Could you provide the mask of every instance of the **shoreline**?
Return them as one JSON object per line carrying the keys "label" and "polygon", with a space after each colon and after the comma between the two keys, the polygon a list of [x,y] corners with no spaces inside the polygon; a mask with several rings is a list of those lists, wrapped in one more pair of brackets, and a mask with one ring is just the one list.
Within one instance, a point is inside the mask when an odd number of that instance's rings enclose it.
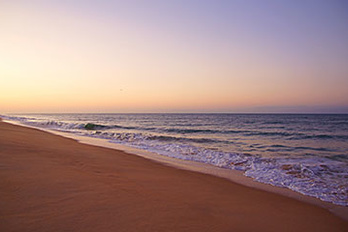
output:
{"label": "shoreline", "polygon": [[[82,196],[97,197],[93,193],[102,195],[106,198],[97,202],[91,206],[93,212],[105,203],[109,202],[113,205],[121,205],[125,212],[133,211],[132,217],[143,217],[150,221],[146,228],[150,228],[156,220],[152,217],[148,218],[148,212],[158,208],[159,212],[172,216],[186,211],[181,209],[187,209],[187,215],[191,220],[186,226],[192,224],[196,226],[193,230],[212,229],[214,224],[222,219],[214,217],[214,223],[204,220],[207,215],[225,217],[222,224],[228,228],[247,228],[250,223],[242,221],[251,220],[262,226],[261,231],[276,231],[285,226],[290,229],[291,225],[286,224],[290,217],[297,229],[305,229],[310,231],[337,228],[347,230],[347,223],[322,208],[266,191],[257,189],[253,186],[245,187],[223,176],[216,177],[211,173],[202,174],[195,170],[188,171],[181,167],[168,167],[170,162],[165,165],[160,161],[153,162],[136,154],[97,146],[87,145],[81,142],[37,129],[0,122],[1,128],[10,131],[12,135],[2,133],[3,142],[8,142],[3,147],[1,172],[6,181],[2,183],[3,189],[12,191],[19,196],[28,196],[33,185],[39,189],[49,181],[57,182],[50,177],[55,176],[60,180],[58,184],[67,184],[72,192],[59,188],[60,193],[58,198],[64,195],[64,199],[71,199],[78,200],[79,204],[89,202],[74,198],[83,192]],[[13,213],[19,210],[14,202],[10,203],[3,201],[9,210],[1,209],[1,217],[11,221],[17,217],[24,221],[30,220],[26,225],[30,225],[36,228],[31,219],[36,217],[29,213],[27,217]],[[120,192],[119,188],[113,189],[118,197],[125,198],[126,206],[110,196],[108,190],[110,186],[99,186],[101,190],[89,189],[88,184],[93,183],[100,185],[99,181],[120,185],[127,193]],[[21,191],[21,185],[7,187],[9,182],[16,178],[16,172],[9,164],[17,166],[17,170],[23,171],[23,175],[30,180],[31,185],[26,187]],[[51,209],[47,203],[41,207],[40,199],[36,199],[37,189],[34,189],[35,194],[29,197],[32,201],[27,210],[37,209],[44,210]],[[35,169],[25,170],[27,165],[42,169],[42,163],[47,170],[47,178]],[[165,219],[170,221],[166,224],[160,224],[161,228],[166,228],[180,222],[178,218],[171,222],[169,217]],[[73,217],[81,208],[81,204],[72,209],[65,205]],[[131,171],[117,163],[108,161],[117,161],[129,163]],[[129,218],[122,218],[121,223],[126,220],[124,230],[129,229],[130,224]],[[249,218],[236,220],[228,215],[243,215]],[[111,207],[106,216],[112,218],[112,213],[120,207]],[[136,209],[128,204],[135,201],[141,209]],[[147,195],[146,201],[139,202],[137,197]],[[31,179],[30,174],[39,176],[42,181]],[[94,219],[105,216],[105,212],[94,215]],[[57,187],[51,184],[46,191],[50,192]],[[99,225],[93,224],[91,228],[105,230]],[[110,228],[114,225],[112,221],[104,219]],[[66,177],[70,178],[74,185],[65,182]],[[33,155],[33,157],[23,156],[23,152]],[[123,181],[131,176],[131,183]],[[268,214],[271,218],[264,217],[261,212]],[[60,213],[56,212],[53,216],[60,217]],[[51,195],[44,195],[43,201]],[[172,205],[168,199],[173,201],[177,204]],[[48,140],[46,145],[40,140]],[[202,169],[203,165],[198,165],[197,169]],[[17,179],[21,183],[26,185],[23,180]],[[156,197],[149,195],[145,193],[153,193]],[[153,205],[154,202],[159,203],[158,207]],[[12,157],[8,157],[8,154],[16,154]],[[263,221],[257,221],[260,215]],[[8,211],[12,212],[9,220]],[[50,170],[50,166],[58,168]],[[32,163],[25,162],[28,158]],[[78,204],[67,200],[73,205]],[[76,184],[80,189],[74,189]],[[49,220],[59,220],[53,217]],[[62,229],[61,224],[57,230]],[[172,180],[173,184],[166,181]],[[21,152],[15,151],[21,148]],[[212,168],[210,172],[216,172]],[[80,184],[77,180],[83,180]],[[174,191],[168,193],[168,189]],[[181,195],[184,191],[187,195]],[[194,207],[188,207],[192,203]],[[89,190],[84,192],[85,187]],[[219,227],[218,231],[224,229]],[[80,155],[81,151],[85,156]],[[28,134],[33,136],[28,138]],[[132,199],[128,199],[130,194]],[[322,221],[317,220],[322,217]],[[83,223],[78,225],[83,227]],[[261,185],[265,184],[254,182]],[[12,140],[8,138],[12,136]]]}
{"label": "shoreline", "polygon": [[318,206],[327,210],[338,216],[348,222],[348,207],[342,206],[329,202],[323,201],[318,198],[299,193],[287,188],[279,187],[264,183],[255,181],[253,178],[245,176],[242,171],[221,168],[209,164],[193,161],[183,160],[171,157],[160,155],[156,153],[120,144],[110,142],[104,139],[85,136],[50,129],[40,128],[13,121],[3,120],[3,122],[34,129],[44,131],[48,133],[72,139],[79,143],[106,148],[108,148],[134,155],[168,166],[183,170],[186,170],[211,175],[216,177],[223,178],[235,183],[248,187],[277,194],[303,202]]}

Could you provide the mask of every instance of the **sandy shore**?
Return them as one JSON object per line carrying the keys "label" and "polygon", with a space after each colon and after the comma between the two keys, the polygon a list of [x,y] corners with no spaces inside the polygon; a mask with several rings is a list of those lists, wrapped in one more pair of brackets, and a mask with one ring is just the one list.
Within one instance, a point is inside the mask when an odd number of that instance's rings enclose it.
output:
{"label": "sandy shore", "polygon": [[218,177],[172,168],[140,157],[116,150],[81,144],[73,140],[41,131],[0,122],[0,231],[332,231],[348,231],[348,223],[335,216],[325,209],[276,194],[243,186]]}

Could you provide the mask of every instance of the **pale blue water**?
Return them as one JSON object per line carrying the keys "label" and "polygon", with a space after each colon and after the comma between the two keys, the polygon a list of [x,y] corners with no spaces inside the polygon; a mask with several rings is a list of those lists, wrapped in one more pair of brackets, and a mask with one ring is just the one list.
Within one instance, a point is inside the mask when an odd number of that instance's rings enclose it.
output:
{"label": "pale blue water", "polygon": [[223,168],[234,169],[243,171],[245,175],[253,178],[258,181],[288,188],[301,193],[319,198],[336,204],[348,206],[348,115],[311,115],[275,114],[271,115],[263,114],[44,114],[42,115],[13,115],[1,116],[5,119],[17,121],[25,124],[43,128],[57,130],[105,139],[113,143],[118,143],[151,151],[163,155],[188,160],[203,162]]}

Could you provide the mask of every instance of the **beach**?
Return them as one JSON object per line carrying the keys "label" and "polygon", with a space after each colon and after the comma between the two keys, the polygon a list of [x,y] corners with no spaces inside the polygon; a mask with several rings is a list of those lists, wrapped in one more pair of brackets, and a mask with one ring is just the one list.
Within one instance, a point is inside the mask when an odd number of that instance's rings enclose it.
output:
{"label": "beach", "polygon": [[225,179],[205,174],[173,168],[135,155],[116,150],[78,143],[77,141],[35,129],[0,122],[0,231],[7,231],[348,231],[348,223],[323,208],[283,196],[234,183]]}

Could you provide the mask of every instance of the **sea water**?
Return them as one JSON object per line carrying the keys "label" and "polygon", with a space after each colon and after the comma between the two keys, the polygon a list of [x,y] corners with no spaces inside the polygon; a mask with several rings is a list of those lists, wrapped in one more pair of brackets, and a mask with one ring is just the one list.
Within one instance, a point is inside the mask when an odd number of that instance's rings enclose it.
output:
{"label": "sea water", "polygon": [[34,114],[29,115],[1,115],[2,118],[41,128],[63,131],[80,135],[101,138],[113,143],[121,144],[154,152],[161,155],[182,159],[201,162],[227,169],[241,170],[247,176],[257,181],[291,189],[297,192],[339,205],[348,206],[348,115],[266,114]]}

